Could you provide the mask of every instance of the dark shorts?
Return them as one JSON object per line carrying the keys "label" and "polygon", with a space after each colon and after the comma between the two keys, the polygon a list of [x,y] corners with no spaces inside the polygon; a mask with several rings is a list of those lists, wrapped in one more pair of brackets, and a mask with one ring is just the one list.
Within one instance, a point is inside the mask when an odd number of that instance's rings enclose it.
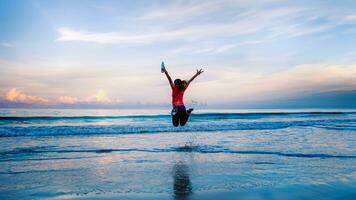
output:
{"label": "dark shorts", "polygon": [[172,115],[172,122],[174,126],[178,126],[179,125],[184,126],[186,123],[189,117],[189,114],[188,114],[184,105],[180,105],[182,106],[174,106],[171,113]]}

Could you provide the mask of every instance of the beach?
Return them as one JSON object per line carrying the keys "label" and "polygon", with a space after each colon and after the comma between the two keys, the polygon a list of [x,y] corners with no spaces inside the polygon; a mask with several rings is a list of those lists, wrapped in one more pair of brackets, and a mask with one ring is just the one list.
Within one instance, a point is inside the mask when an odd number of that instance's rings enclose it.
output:
{"label": "beach", "polygon": [[172,127],[169,110],[105,110],[1,109],[0,134],[0,199],[7,199],[356,199],[356,193],[356,112],[351,110],[195,110],[186,126],[177,128]]}
{"label": "beach", "polygon": [[148,1],[98,0],[0,0],[0,200],[94,200],[98,199],[115,200],[317,200],[356,200],[356,1],[300,1],[192,0]]}

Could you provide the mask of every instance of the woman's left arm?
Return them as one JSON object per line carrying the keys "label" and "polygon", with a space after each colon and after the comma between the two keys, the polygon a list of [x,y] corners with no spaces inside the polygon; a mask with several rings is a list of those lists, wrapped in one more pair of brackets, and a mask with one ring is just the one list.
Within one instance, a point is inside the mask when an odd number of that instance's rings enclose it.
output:
{"label": "woman's left arm", "polygon": [[187,88],[191,82],[198,76],[204,72],[202,69],[199,69],[198,71],[198,68],[196,73],[187,83]]}

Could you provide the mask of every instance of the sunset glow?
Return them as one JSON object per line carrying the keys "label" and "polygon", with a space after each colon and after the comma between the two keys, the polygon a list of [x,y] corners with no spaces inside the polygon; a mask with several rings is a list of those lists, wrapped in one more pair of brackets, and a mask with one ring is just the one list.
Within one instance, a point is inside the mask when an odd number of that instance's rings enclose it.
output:
{"label": "sunset glow", "polygon": [[[170,91],[167,80],[160,72],[159,64],[164,60],[173,78],[189,79],[197,68],[204,68],[204,76],[199,77],[186,94],[185,101],[208,105],[220,105],[249,102],[268,101],[328,92],[352,91],[356,89],[355,8],[352,2],[335,2],[315,1],[311,2],[279,1],[180,1],[146,2],[142,4],[136,2],[98,1],[90,1],[85,4],[67,1],[54,2],[53,1],[5,1],[0,3],[1,18],[8,20],[0,24],[0,55],[0,101],[5,105],[17,102],[40,105],[86,105],[115,104],[119,105],[136,104],[169,105]],[[92,12],[96,14],[93,20]]]}

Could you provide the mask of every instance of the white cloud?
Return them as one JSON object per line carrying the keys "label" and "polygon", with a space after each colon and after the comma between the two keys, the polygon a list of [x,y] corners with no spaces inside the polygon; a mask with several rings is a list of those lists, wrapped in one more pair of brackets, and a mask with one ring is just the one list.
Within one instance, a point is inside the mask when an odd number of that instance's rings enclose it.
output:
{"label": "white cloud", "polygon": [[60,33],[60,37],[55,40],[60,42],[69,41],[73,41],[92,42],[102,44],[137,44],[150,43],[160,41],[171,40],[184,35],[187,34],[185,31],[169,31],[158,33],[137,34],[133,33],[117,33],[113,32],[109,33],[94,33],[84,32],[73,30],[69,28],[59,28],[58,31]]}
{"label": "white cloud", "polygon": [[351,21],[356,21],[356,15],[347,15],[345,18],[346,20]]}
{"label": "white cloud", "polygon": [[190,18],[209,13],[219,10],[226,6],[226,0],[225,2],[221,1],[181,1],[173,2],[172,0],[173,3],[167,6],[163,7],[159,7],[152,10],[142,16],[138,17],[138,19],[143,20],[170,20],[185,19]]}
{"label": "white cloud", "polygon": [[31,103],[41,103],[39,104],[48,103],[49,101],[49,100],[45,98],[37,96],[34,96],[28,95],[19,90],[15,88],[12,88],[6,92],[5,97],[4,99],[11,102]]}
{"label": "white cloud", "polygon": [[79,102],[78,98],[69,96],[60,96],[58,99],[60,103],[69,104],[75,104]]}
{"label": "white cloud", "polygon": [[253,40],[251,41],[245,41],[240,43],[234,44],[229,44],[221,46],[214,48],[214,53],[222,53],[230,50],[237,47],[245,45],[250,45],[257,44],[265,42],[261,40]]}
{"label": "white cloud", "polygon": [[[61,96],[58,98],[58,102],[60,103],[67,104],[72,104],[91,103],[100,103],[104,104],[113,103],[115,102],[113,101],[109,98],[104,90],[100,89],[94,94],[88,97],[80,99],[81,98],[70,96]],[[115,101],[116,103],[120,101]]]}
{"label": "white cloud", "polygon": [[356,89],[356,65],[339,65],[317,64],[309,64],[307,65],[299,65],[282,71],[270,73],[253,73],[238,71],[215,71],[211,72],[207,71],[207,73],[212,73],[216,75],[215,79],[208,81],[199,83],[199,86],[195,87],[193,92],[196,93],[195,97],[199,97],[209,101],[223,103],[227,101],[234,102],[245,102],[251,100],[255,101],[258,100],[262,101],[276,99],[283,97],[293,96],[297,96],[301,94],[327,91],[350,90]]}
{"label": "white cloud", "polygon": [[[139,91],[145,87],[149,87],[153,88],[160,84],[161,74],[157,71],[133,68],[134,67],[127,68],[116,63],[114,67],[106,65],[96,65],[64,63],[60,64],[56,63],[22,63],[12,62],[0,59],[0,94],[5,94],[9,88],[15,87],[20,88],[28,93],[44,96],[55,102],[83,102],[87,101],[117,102],[118,98],[120,101],[129,102],[133,100],[142,98],[142,93],[149,96],[149,90]],[[99,92],[101,87],[105,92]],[[159,94],[156,99],[160,99]]]}
{"label": "white cloud", "polygon": [[[198,99],[209,103],[240,102],[252,100],[267,100],[296,95],[307,92],[311,93],[316,92],[339,90],[349,90],[356,89],[356,65],[339,65],[317,64],[311,64],[307,65],[299,65],[286,70],[270,73],[253,73],[246,71],[240,71],[236,69],[213,70],[212,68],[206,68],[204,74],[195,81],[187,92],[186,101]],[[104,83],[109,83],[113,82],[115,84],[102,84],[100,79],[90,79],[79,83],[80,89],[76,97],[72,96],[59,95],[63,92],[55,93],[54,92],[63,91],[68,94],[74,94],[77,83],[73,82],[68,85],[49,85],[47,89],[43,89],[42,93],[46,94],[46,98],[26,94],[14,88],[6,92],[4,97],[7,101],[31,103],[62,103],[69,104],[92,103],[99,103],[104,104],[117,103],[116,99],[121,99],[125,102],[134,103],[139,102],[146,103],[153,102],[162,103],[170,101],[170,93],[167,81],[164,76],[159,76],[147,73],[147,74],[134,76],[126,75],[117,79],[108,77]],[[93,95],[86,97],[87,91],[91,91],[92,84],[101,85],[102,89],[95,91]],[[171,71],[173,77],[180,73]],[[57,75],[58,80],[63,77]],[[110,91],[110,98],[106,91]],[[56,99],[52,101],[47,98]]]}
{"label": "white cloud", "polygon": [[[248,1],[226,1],[222,2],[210,1],[194,1],[189,3],[183,2],[173,3],[173,5],[166,5],[150,11],[135,19],[131,22],[141,24],[138,28],[129,32],[116,31],[108,32],[93,32],[63,27],[58,29],[59,36],[56,40],[62,42],[67,41],[73,41],[92,42],[102,44],[147,44],[171,41],[176,43],[180,41],[190,44],[199,41],[214,40],[220,38],[228,38],[232,39],[238,37],[243,36],[249,40],[256,40],[248,37],[251,35],[258,34],[258,40],[277,39],[285,39],[323,32],[341,24],[338,12],[320,12],[316,8],[305,6],[288,5],[272,6],[268,4],[271,2],[264,2],[261,6],[256,3],[248,3]],[[174,23],[168,23],[173,19],[177,21]],[[220,51],[224,52],[225,47]]]}
{"label": "white cloud", "polygon": [[111,103],[112,101],[107,95],[105,91],[101,89],[99,90],[95,93],[95,94],[90,97],[89,96],[86,100],[86,102],[92,103],[94,102],[97,103]]}
{"label": "white cloud", "polygon": [[259,40],[248,40],[243,42],[237,43],[222,44],[214,43],[202,43],[196,46],[188,45],[174,49],[167,55],[184,54],[193,54],[191,53],[198,54],[203,54],[201,53],[210,54],[218,54],[223,53],[238,47],[248,45],[253,45],[262,43],[265,41]]}

